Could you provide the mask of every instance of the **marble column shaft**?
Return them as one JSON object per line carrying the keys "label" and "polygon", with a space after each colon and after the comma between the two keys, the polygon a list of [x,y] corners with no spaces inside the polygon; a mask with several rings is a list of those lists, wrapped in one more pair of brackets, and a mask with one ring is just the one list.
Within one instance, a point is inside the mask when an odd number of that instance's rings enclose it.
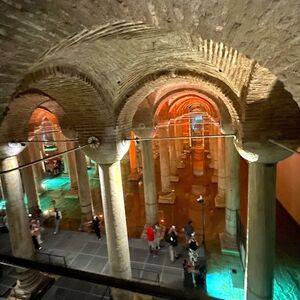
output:
{"label": "marble column shaft", "polygon": [[110,265],[111,275],[120,278],[131,278],[131,271],[129,249],[125,211],[124,199],[121,176],[120,161],[109,164],[100,164],[99,169],[101,188],[102,199],[104,212],[106,234],[107,240],[108,256]]}
{"label": "marble column shaft", "polygon": [[[35,181],[33,169],[33,166],[28,166],[28,167],[21,169],[22,180],[26,195],[27,195],[28,205],[27,203],[29,213],[33,213],[35,207],[39,205],[39,199]],[[22,165],[23,165],[30,162],[30,157],[29,150],[28,146],[20,153],[19,157],[21,166]]]}
{"label": "marble column shaft", "polygon": [[[183,140],[181,139],[176,139],[175,142],[176,158],[177,162],[181,162],[182,161],[183,147]],[[179,119],[174,121],[174,135],[177,136],[181,137],[183,136],[181,120]]]}
{"label": "marble column shaft", "polygon": [[[136,148],[135,141],[131,141],[130,144],[129,150],[130,164],[130,168],[131,174],[136,174],[137,172],[137,161]],[[132,132],[131,134],[131,138],[134,138],[135,136]]]}
{"label": "marble column shaft", "polygon": [[272,299],[273,289],[274,263],[275,261],[275,227],[276,221],[275,217],[276,193],[276,164],[249,163],[248,206],[247,237],[246,267],[245,276],[245,299],[249,300]]}
{"label": "marble column shaft", "polygon": [[[15,170],[1,176],[4,194],[6,199],[6,211],[9,230],[9,235],[11,246],[13,256],[28,259],[33,259],[34,255],[32,240],[29,228],[29,223],[23,199],[24,197],[22,186],[21,178],[19,170]],[[13,288],[10,295],[14,299],[31,299],[31,294],[38,289],[39,289],[45,278],[40,272],[33,270],[21,268],[16,268],[17,276],[17,283]],[[17,157],[13,156],[5,159],[2,162],[2,170],[9,170],[18,167]]]}
{"label": "marble column shaft", "polygon": [[239,154],[234,145],[232,138],[225,138],[225,160],[226,180],[225,201],[226,207],[225,228],[226,234],[236,237],[237,225],[236,223],[237,219],[237,211],[240,207],[240,193],[239,174],[240,158]]}
{"label": "marble column shaft", "polygon": [[76,166],[77,174],[78,190],[81,209],[81,224],[82,226],[84,222],[92,220],[92,201],[88,175],[87,168],[86,160],[84,152],[81,150],[75,150]]}
{"label": "marble column shaft", "polygon": [[[34,253],[33,248],[32,241],[29,228],[29,223],[25,207],[25,204],[23,200],[24,196],[21,178],[19,169],[5,174],[1,176],[4,194],[7,201],[6,206],[7,219],[9,228],[9,234],[11,245],[12,251],[14,256],[23,258],[32,259]],[[17,157],[13,156],[2,161],[2,170],[7,170],[18,167]]]}
{"label": "marble column shaft", "polygon": [[146,140],[141,142],[142,158],[143,174],[144,190],[145,208],[146,224],[151,226],[156,223],[158,219],[157,200],[157,195],[155,175],[155,169],[153,156],[152,145],[152,140]]}
{"label": "marble column shaft", "polygon": [[[41,185],[44,172],[43,166],[43,162],[38,162],[40,163],[35,164],[32,166],[34,174],[35,181],[38,192],[42,193],[43,191],[42,187]],[[41,147],[41,143],[40,142],[37,142],[33,143],[29,143],[29,145],[27,146],[29,149],[30,157],[32,161],[38,160],[43,158]],[[35,141],[39,139],[39,135],[37,136],[35,136],[34,139]]]}
{"label": "marble column shaft", "polygon": [[[78,187],[77,177],[76,162],[75,155],[74,151],[72,152],[67,153],[68,160],[69,174],[71,185],[71,189],[73,188],[77,189]],[[75,148],[74,147],[74,142],[68,142],[69,149]]]}
{"label": "marble column shaft", "polygon": [[[175,140],[169,140],[169,150],[170,168],[170,175],[173,176],[177,176],[177,166],[176,155]],[[169,126],[169,136],[171,137],[175,137],[174,122],[171,122]]]}
{"label": "marble column shaft", "polygon": [[225,180],[226,173],[225,172],[225,143],[224,138],[219,137],[217,142],[218,144],[218,191],[215,202],[217,207],[224,207],[225,205],[225,191],[226,187]]}
{"label": "marble column shaft", "polygon": [[[160,140],[159,143],[160,162],[161,180],[161,189],[162,193],[170,193],[172,189],[171,187],[170,176],[170,166],[169,157],[168,140]],[[159,137],[166,137],[168,136],[168,132],[167,127],[161,127],[158,129]]]}

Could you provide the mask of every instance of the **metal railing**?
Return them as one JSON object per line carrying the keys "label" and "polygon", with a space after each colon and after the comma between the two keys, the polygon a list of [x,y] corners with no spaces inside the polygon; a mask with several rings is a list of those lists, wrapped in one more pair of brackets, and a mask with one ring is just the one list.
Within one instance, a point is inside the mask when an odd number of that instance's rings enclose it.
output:
{"label": "metal railing", "polygon": [[[131,268],[132,270],[132,278],[135,279],[146,281],[155,282],[153,283],[159,284],[160,280],[160,273],[156,271],[143,269],[135,268]],[[153,278],[152,280],[150,275],[150,279],[147,275],[146,279],[144,276],[145,272],[147,274],[154,274]],[[134,274],[137,272],[139,274]]]}
{"label": "metal railing", "polygon": [[120,278],[99,274],[89,272],[76,269],[62,267],[62,266],[48,264],[36,261],[0,254],[0,263],[5,265],[22,267],[25,268],[38,270],[42,272],[58,275],[93,283],[104,285],[113,288],[121,289],[136,293],[154,296],[160,298],[176,300],[205,300],[212,299],[202,290],[174,289],[158,285],[147,283],[142,281],[138,281]]}
{"label": "metal railing", "polygon": [[43,255],[48,257],[48,263],[50,264],[59,265],[61,264],[55,264],[51,258],[56,258],[54,257],[61,259],[63,263],[63,266],[66,267],[67,267],[67,265],[66,261],[65,256],[59,255],[48,253],[42,252],[38,252],[37,255],[38,258],[40,254],[42,257]]}

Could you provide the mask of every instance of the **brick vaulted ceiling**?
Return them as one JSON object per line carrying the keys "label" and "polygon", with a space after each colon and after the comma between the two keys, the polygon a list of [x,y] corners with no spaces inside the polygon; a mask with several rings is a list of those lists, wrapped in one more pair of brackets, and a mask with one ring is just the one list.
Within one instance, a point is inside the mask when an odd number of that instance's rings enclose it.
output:
{"label": "brick vaulted ceiling", "polygon": [[[218,98],[223,101],[231,116],[243,145],[248,144],[252,151],[265,144],[268,137],[299,146],[300,134],[299,108],[300,102],[299,47],[300,19],[298,15],[300,1],[229,0],[225,1],[133,0],[109,0],[95,1],[47,0],[43,1],[17,0],[0,0],[0,105],[2,140],[6,140],[11,136],[20,137],[34,108],[54,99],[67,115],[70,127],[77,131],[82,143],[91,135],[100,136],[108,141],[118,135],[117,128],[127,133],[134,113],[145,97],[169,81],[188,80],[209,85]],[[12,124],[11,120],[16,119],[19,113],[23,114],[23,124]],[[258,128],[261,133],[258,139],[257,134]]]}

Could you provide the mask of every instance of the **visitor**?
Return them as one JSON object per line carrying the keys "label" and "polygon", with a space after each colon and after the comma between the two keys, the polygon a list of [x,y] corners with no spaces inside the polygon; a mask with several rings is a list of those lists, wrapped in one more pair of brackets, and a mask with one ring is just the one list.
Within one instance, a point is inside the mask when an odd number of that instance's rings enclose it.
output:
{"label": "visitor", "polygon": [[177,258],[178,257],[176,249],[177,249],[178,241],[178,236],[175,225],[172,225],[170,229],[169,228],[168,236],[167,241],[168,239],[169,246],[169,250],[170,260],[173,262],[175,262],[175,258]]}
{"label": "visitor", "polygon": [[95,233],[99,240],[100,238],[101,240],[101,235],[100,222],[99,218],[96,216],[94,216],[92,222],[93,229]]}
{"label": "visitor", "polygon": [[37,240],[39,245],[40,245],[44,242],[41,240],[41,228],[39,220],[35,220],[36,231],[37,235]]}
{"label": "visitor", "polygon": [[185,234],[186,241],[187,247],[188,250],[188,245],[190,238],[191,240],[191,235],[194,231],[193,224],[192,226],[192,221],[190,220],[184,227],[183,229],[182,227],[182,230]]}
{"label": "visitor", "polygon": [[155,235],[154,230],[152,226],[148,226],[146,232],[148,244],[150,254],[152,254],[154,258],[157,254],[157,251],[155,247],[155,241],[154,243],[155,237]]}
{"label": "visitor", "polygon": [[197,264],[199,255],[198,248],[199,245],[195,238],[195,233],[194,231],[191,235],[191,239],[189,241],[189,259],[193,266],[195,266]]}
{"label": "visitor", "polygon": [[30,231],[32,239],[33,244],[35,249],[37,250],[41,250],[42,248],[39,244],[37,238],[39,229],[38,228],[35,220],[31,220],[30,223]]}
{"label": "visitor", "polygon": [[189,288],[193,288],[196,286],[194,270],[193,265],[186,259],[185,258],[183,263],[184,277],[184,284],[183,282],[184,287]]}
{"label": "visitor", "polygon": [[157,222],[154,226],[154,246],[157,251],[160,249],[160,239],[161,235],[159,222],[158,224]]}
{"label": "visitor", "polygon": [[57,234],[59,230],[59,225],[62,218],[62,214],[60,210],[57,209],[59,208],[55,208],[54,213],[54,226],[55,224],[54,234]]}

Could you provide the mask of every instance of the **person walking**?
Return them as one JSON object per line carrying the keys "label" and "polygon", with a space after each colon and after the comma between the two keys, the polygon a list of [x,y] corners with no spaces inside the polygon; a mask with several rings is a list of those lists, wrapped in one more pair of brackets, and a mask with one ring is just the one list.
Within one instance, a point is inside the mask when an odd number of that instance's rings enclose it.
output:
{"label": "person walking", "polygon": [[35,220],[36,235],[37,237],[38,244],[41,245],[43,243],[41,239],[41,228],[39,220]]}
{"label": "person walking", "polygon": [[33,244],[35,249],[37,250],[41,250],[43,248],[39,245],[37,237],[38,235],[38,228],[36,223],[35,220],[31,220],[30,223],[30,231],[32,239]]}
{"label": "person walking", "polygon": [[195,238],[195,233],[194,231],[191,235],[191,239],[189,241],[189,259],[193,266],[195,266],[197,263],[199,254],[198,251],[198,247],[199,245]]}
{"label": "person walking", "polygon": [[160,248],[160,239],[161,235],[159,223],[156,223],[154,226],[154,246],[157,251],[157,253]]}
{"label": "person walking", "polygon": [[178,241],[178,236],[175,225],[172,225],[170,229],[169,230],[168,234],[169,250],[170,260],[173,262],[175,262],[175,258],[177,258],[178,257],[176,249],[177,249]]}
{"label": "person walking", "polygon": [[153,257],[157,256],[157,251],[155,247],[155,234],[154,230],[152,226],[148,226],[146,232],[148,244],[150,254],[154,255],[153,256]]}
{"label": "person walking", "polygon": [[96,216],[94,216],[92,222],[93,229],[95,233],[99,240],[100,238],[101,240],[101,235],[100,222],[99,218]]}
{"label": "person walking", "polygon": [[186,243],[187,247],[185,248],[188,249],[188,245],[189,241],[191,238],[192,233],[194,232],[194,228],[192,224],[192,223],[191,219],[184,227],[183,229],[182,227],[182,231],[185,233]]}
{"label": "person walking", "polygon": [[59,225],[62,218],[62,214],[60,210],[57,209],[59,208],[55,208],[54,213],[54,226],[55,224],[54,234],[57,234],[59,230]]}

